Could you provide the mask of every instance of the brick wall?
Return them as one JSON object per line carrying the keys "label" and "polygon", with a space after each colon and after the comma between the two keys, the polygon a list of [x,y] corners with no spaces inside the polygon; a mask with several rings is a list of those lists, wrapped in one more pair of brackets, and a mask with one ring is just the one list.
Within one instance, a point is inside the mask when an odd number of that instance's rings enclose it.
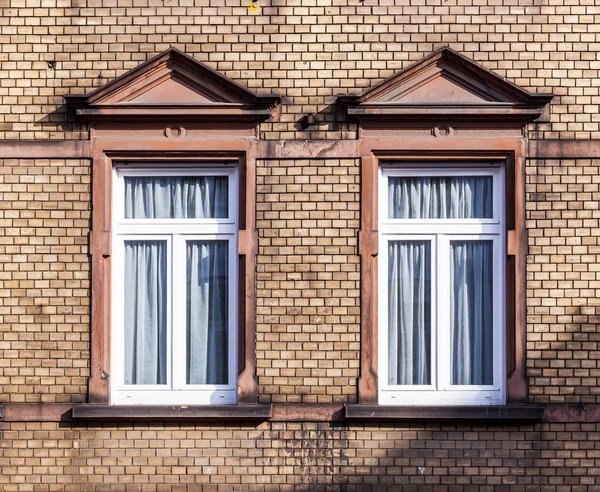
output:
{"label": "brick wall", "polygon": [[560,491],[598,490],[600,483],[597,461],[600,424],[555,424],[485,427],[469,425],[391,425],[367,426],[320,423],[276,423],[253,425],[154,424],[69,426],[55,423],[2,423],[0,488],[5,492],[106,491],[289,491],[341,490],[358,492],[384,490],[396,490]]}
{"label": "brick wall", "polygon": [[600,197],[600,160],[531,160],[527,168],[527,224],[529,240],[529,251],[527,273],[528,285],[528,373],[530,377],[530,396],[533,401],[541,403],[598,403],[600,399],[598,380],[600,376],[600,336],[597,328],[600,321],[600,302],[598,298],[600,268],[598,264],[600,221],[598,201]]}
{"label": "brick wall", "polygon": [[[600,7],[595,0],[552,1],[364,0],[262,0],[258,14],[249,13],[244,0],[0,0],[0,140],[89,139],[88,126],[68,122],[63,94],[90,92],[173,45],[254,91],[282,94],[281,120],[260,125],[260,139],[357,139],[356,125],[336,121],[333,105],[337,94],[361,91],[445,44],[529,91],[555,93],[549,122],[530,126],[530,139],[600,139]],[[340,490],[490,490],[535,491],[600,490],[598,445],[600,426],[597,422],[483,426],[447,424],[407,425],[289,422],[246,424],[131,423],[87,425],[67,422],[0,422],[0,491],[124,491],[234,490]],[[354,403],[360,367],[360,270],[357,244],[360,190],[358,159],[258,160],[257,165],[257,371],[261,403]],[[85,401],[89,371],[90,288],[89,284],[90,166],[86,159],[5,159],[0,162],[0,403],[75,403]],[[529,160],[527,167],[528,291],[527,360],[531,403],[599,404],[598,263],[600,159]],[[316,113],[316,123],[306,130],[300,120],[307,113]]]}
{"label": "brick wall", "polygon": [[0,165],[0,402],[81,402],[85,397],[89,372],[89,310],[90,304],[88,238],[90,223],[90,167],[88,161],[74,160],[31,160],[3,159]]}
{"label": "brick wall", "polygon": [[[441,46],[446,44],[526,89],[556,94],[550,124],[538,127],[540,138],[590,139],[600,137],[598,111],[600,100],[597,52],[600,46],[600,8],[595,0],[539,2],[533,0],[511,1],[489,0],[466,4],[458,1],[422,0],[343,1],[339,0],[263,0],[258,14],[249,12],[245,1],[231,2],[220,0],[0,0],[0,36],[2,40],[0,76],[0,139],[39,139],[88,138],[84,127],[65,123],[66,113],[62,94],[89,92],[173,45],[257,92],[277,92],[285,97],[281,122],[263,125],[264,138],[354,138],[355,128],[335,123],[332,105],[337,94],[359,91],[390,75]],[[298,121],[306,113],[317,113],[317,123],[306,132],[299,128]]]}
{"label": "brick wall", "polygon": [[257,168],[257,227],[259,235],[257,310],[257,363],[261,400],[266,402],[339,403],[356,401],[356,384],[359,368],[359,308],[360,277],[357,238],[359,223],[359,169],[357,160],[308,160],[261,161]]}

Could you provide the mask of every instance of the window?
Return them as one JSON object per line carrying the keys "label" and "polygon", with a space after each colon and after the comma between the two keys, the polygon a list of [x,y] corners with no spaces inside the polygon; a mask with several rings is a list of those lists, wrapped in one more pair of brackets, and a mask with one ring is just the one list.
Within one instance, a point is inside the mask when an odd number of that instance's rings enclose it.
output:
{"label": "window", "polygon": [[447,167],[427,168],[383,162],[380,167],[379,238],[379,403],[403,405],[422,404],[465,404],[488,405],[505,403],[504,291],[505,257],[503,211],[504,184],[501,167],[487,164],[474,167]]}
{"label": "window", "polygon": [[150,166],[123,166],[115,168],[113,184],[112,290],[111,347],[112,355],[111,404],[187,404],[236,403],[237,359],[237,239],[238,235],[237,170],[233,164],[192,167],[170,165],[168,171]]}

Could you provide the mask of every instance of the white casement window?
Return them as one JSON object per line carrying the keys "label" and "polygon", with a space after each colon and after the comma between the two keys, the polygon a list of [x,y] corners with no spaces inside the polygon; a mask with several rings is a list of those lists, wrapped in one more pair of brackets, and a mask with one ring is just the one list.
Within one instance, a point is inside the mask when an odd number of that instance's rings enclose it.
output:
{"label": "white casement window", "polygon": [[151,166],[144,167],[125,165],[114,169],[113,202],[111,336],[111,404],[236,404],[237,304],[237,285],[238,179],[235,164],[216,164],[212,167],[169,166],[168,170]]}
{"label": "white casement window", "polygon": [[379,193],[378,317],[379,329],[379,404],[408,405],[497,405],[505,403],[504,290],[504,188],[502,168],[491,164],[460,167],[428,167],[422,164],[412,166],[389,162],[380,166]]}

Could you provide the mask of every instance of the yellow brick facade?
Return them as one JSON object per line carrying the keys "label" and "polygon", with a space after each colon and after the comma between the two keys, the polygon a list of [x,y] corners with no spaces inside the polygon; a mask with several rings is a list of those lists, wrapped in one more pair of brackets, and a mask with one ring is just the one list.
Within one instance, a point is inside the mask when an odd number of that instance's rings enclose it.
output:
{"label": "yellow brick facade", "polygon": [[0,211],[2,232],[0,242],[1,274],[0,373],[0,402],[38,403],[47,402],[71,403],[84,401],[89,373],[90,287],[89,249],[90,211],[90,167],[88,161],[58,159],[46,160],[2,159],[0,163]]}
{"label": "yellow brick facade", "polygon": [[[586,143],[581,152],[526,160],[527,296],[526,359],[529,403],[562,407],[569,411],[551,421],[532,423],[353,423],[338,419],[256,422],[80,422],[35,416],[24,422],[0,420],[0,492],[241,491],[499,490],[552,492],[600,490],[600,387],[600,266],[600,6],[597,0],[418,0],[261,0],[255,14],[240,0],[0,0],[0,404],[74,404],[86,402],[90,374],[92,161],[89,157],[23,157],[3,144],[17,142],[90,140],[89,127],[69,116],[63,95],[88,93],[174,46],[257,93],[282,95],[281,118],[261,123],[255,136],[261,141],[358,140],[358,124],[336,118],[336,96],[361,92],[445,45],[526,90],[556,95],[545,121],[528,125],[528,139],[543,151],[545,142]],[[358,402],[357,382],[361,372],[361,269],[358,242],[361,214],[360,158],[329,152],[324,156],[257,159],[256,166],[256,221],[258,241],[256,272],[256,364],[260,404],[329,404],[338,408]],[[305,128],[303,117],[315,113],[316,123]]]}
{"label": "yellow brick facade", "polygon": [[[445,44],[527,90],[555,94],[550,123],[538,126],[540,139],[600,139],[600,88],[597,82],[599,65],[596,55],[600,45],[600,6],[593,0],[547,2],[543,4],[530,0],[519,2],[483,1],[469,6],[455,0],[447,2],[426,0],[416,3],[406,0],[371,2],[305,1],[261,2],[259,11],[253,14],[243,2],[230,5],[224,1],[173,0],[169,2],[126,0],[2,0],[0,23],[2,46],[2,66],[0,70],[0,135],[6,139],[86,139],[86,129],[66,122],[63,94],[89,92],[140,64],[150,56],[175,46],[256,92],[277,92],[286,99],[280,123],[262,125],[265,139],[316,138],[354,138],[355,127],[336,123],[331,106],[338,94],[361,91]],[[305,113],[317,113],[317,123],[308,131],[302,131],[296,124]]]}
{"label": "yellow brick facade", "polygon": [[180,424],[120,426],[103,425],[62,429],[55,423],[20,423],[3,431],[3,473],[0,484],[5,492],[40,491],[140,491],[144,492],[267,491],[281,492],[345,490],[356,492],[375,490],[596,490],[598,472],[595,445],[600,438],[598,424],[545,424],[537,428],[530,426],[507,426],[491,430],[471,425],[451,426],[423,425],[351,426],[342,428],[323,423],[263,424],[257,427],[193,425]]}
{"label": "yellow brick facade", "polygon": [[527,209],[529,248],[527,275],[528,284],[528,362],[530,381],[530,393],[532,400],[542,403],[598,403],[600,392],[598,388],[599,367],[598,306],[598,222],[600,218],[598,205],[600,178],[598,171],[599,160],[583,159],[548,160],[532,160],[527,170]]}
{"label": "yellow brick facade", "polygon": [[259,233],[257,312],[257,364],[261,401],[288,403],[343,403],[356,401],[356,383],[359,372],[360,328],[360,262],[357,252],[357,237],[359,225],[359,168],[357,160],[326,159],[313,161],[297,160],[262,161],[257,168],[257,226]]}

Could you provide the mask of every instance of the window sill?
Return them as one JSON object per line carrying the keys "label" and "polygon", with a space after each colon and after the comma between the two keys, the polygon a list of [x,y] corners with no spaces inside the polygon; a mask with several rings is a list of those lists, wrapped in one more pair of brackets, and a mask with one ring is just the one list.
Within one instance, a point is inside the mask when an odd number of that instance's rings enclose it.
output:
{"label": "window sill", "polygon": [[528,422],[540,421],[544,419],[544,407],[536,405],[475,406],[397,406],[352,404],[345,407],[345,419],[353,421],[388,422],[428,422],[451,421],[507,421]]}
{"label": "window sill", "polygon": [[191,421],[265,421],[271,417],[271,406],[255,404],[237,405],[114,405],[80,404],[73,406],[72,414],[73,420],[102,421]]}

